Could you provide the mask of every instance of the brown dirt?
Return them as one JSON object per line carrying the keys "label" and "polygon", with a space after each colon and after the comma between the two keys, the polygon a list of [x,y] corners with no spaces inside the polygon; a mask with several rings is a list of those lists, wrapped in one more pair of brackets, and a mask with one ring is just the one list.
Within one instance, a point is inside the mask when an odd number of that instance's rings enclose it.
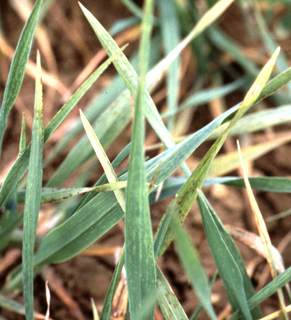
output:
{"label": "brown dirt", "polygon": [[[54,266],[50,266],[35,280],[35,309],[45,315],[46,310],[45,291],[45,281],[50,275],[51,298],[51,318],[56,319],[92,319],[91,304],[90,299],[93,298],[100,311],[115,265],[114,255],[110,254],[92,256],[80,255],[64,263]],[[80,11],[76,1],[60,0],[53,5],[44,21],[44,26],[48,33],[56,63],[57,77],[68,88],[97,51],[101,48],[93,32]],[[244,191],[220,186],[206,188],[206,193],[223,223],[251,230],[253,226]],[[31,131],[31,123],[34,85],[32,78],[26,75],[18,101],[10,114],[2,159],[1,177],[2,179],[17,154],[17,146],[22,113],[24,110],[28,120],[28,139]],[[180,264],[173,243],[159,263],[189,317],[199,304],[186,275]],[[254,162],[254,169],[267,176],[290,176],[291,165],[289,160],[290,146],[286,145]],[[195,244],[199,249],[201,260],[210,279],[216,271],[202,228],[202,222],[195,204],[185,224]],[[116,19],[130,15],[117,0],[95,1],[84,0],[82,2],[108,30]],[[0,6],[3,19],[3,32],[5,38],[14,49],[24,23],[6,1],[1,1]],[[291,202],[289,195],[257,192],[256,196],[264,217],[269,217],[290,208]],[[241,15],[234,5],[221,22],[224,28],[243,45],[248,45],[247,34],[241,30],[238,37],[236,22],[242,19]],[[258,258],[256,253],[242,244],[238,243],[247,266],[254,264],[252,278],[256,287],[259,283],[265,264],[263,258]],[[274,245],[278,246],[290,230],[291,221],[289,217],[267,224]],[[44,96],[45,106],[44,119],[45,125],[60,106],[61,95],[46,86]],[[219,277],[213,288],[213,301],[217,315],[224,311],[227,304],[227,297]],[[99,246],[114,247],[121,246],[123,242],[123,234],[116,226],[97,242]],[[166,199],[151,207],[154,227],[155,229],[170,200]],[[76,24],[84,42],[85,50],[66,35],[66,23],[73,29],[72,23]],[[2,52],[0,57],[1,93],[6,81],[10,59]],[[129,139],[128,129],[108,153],[111,160]],[[91,91],[101,90],[106,84],[113,72],[112,68],[101,79]],[[195,159],[203,157],[209,146],[208,144],[198,149],[194,158],[189,160],[190,167],[195,165]],[[264,304],[264,312],[268,313],[277,309],[276,299],[271,299]],[[208,122],[205,112],[198,109],[194,118],[202,125]],[[23,317],[2,309],[0,315],[9,320],[23,319]],[[0,275],[2,284],[7,274],[20,260],[19,253],[13,264]],[[287,246],[283,253],[286,268],[291,262],[290,248]],[[44,173],[44,179],[48,180],[58,163],[54,162]],[[230,105],[237,103],[243,97],[231,95],[228,101]],[[82,108],[90,99],[90,93],[78,105]],[[38,46],[35,42],[31,58],[34,62],[35,51]],[[43,59],[44,68],[51,68],[47,60]],[[53,142],[46,147],[46,154],[52,148]],[[205,319],[206,315],[202,311],[199,319]],[[72,113],[71,119],[78,112],[76,108]],[[5,257],[11,252],[9,248],[4,254]],[[20,294],[16,299],[23,302]],[[267,272],[267,282],[271,277]],[[71,298],[66,300],[64,294]],[[235,142],[230,139],[230,145]],[[290,130],[289,126],[283,129]]]}

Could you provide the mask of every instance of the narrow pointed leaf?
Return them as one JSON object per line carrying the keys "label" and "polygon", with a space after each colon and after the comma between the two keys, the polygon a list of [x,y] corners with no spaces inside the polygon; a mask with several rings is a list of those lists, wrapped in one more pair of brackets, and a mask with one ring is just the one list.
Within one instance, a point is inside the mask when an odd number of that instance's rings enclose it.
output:
{"label": "narrow pointed leaf", "polygon": [[128,173],[128,182],[126,190],[125,231],[125,257],[126,277],[128,293],[130,317],[133,319],[153,319],[155,304],[151,300],[155,302],[156,288],[156,271],[153,246],[153,241],[150,215],[146,183],[146,174],[144,164],[145,160],[144,153],[145,127],[144,111],[146,86],[146,76],[148,65],[150,50],[150,41],[153,19],[153,0],[146,0],[144,6],[144,15],[142,25],[142,30],[139,65],[140,67],[140,80],[137,94],[135,97],[135,104],[130,157]]}
{"label": "narrow pointed leaf", "polygon": [[180,223],[176,220],[173,221],[176,238],[177,250],[183,265],[190,279],[192,285],[195,291],[210,319],[217,319],[211,302],[210,293],[210,289],[205,271],[200,261],[199,256],[197,252],[190,241],[189,237],[179,224]]}
{"label": "narrow pointed leaf", "polygon": [[[254,132],[289,122],[291,121],[291,105],[282,105],[284,106],[277,107],[273,109],[268,109],[253,113],[242,117],[229,133],[230,136],[239,135],[245,133]],[[217,129],[209,136],[209,140],[215,139],[219,137],[227,127],[230,123],[225,123]]]}
{"label": "narrow pointed leaf", "polygon": [[42,177],[42,152],[43,146],[42,97],[41,69],[39,52],[37,58],[37,74],[36,81],[34,117],[32,137],[31,148],[31,152],[28,175],[26,197],[25,201],[23,231],[23,253],[22,257],[23,265],[23,280],[24,298],[26,314],[26,320],[33,320],[33,262],[34,248],[36,229],[40,204]]}
{"label": "narrow pointed leaf", "polygon": [[[118,181],[117,175],[116,174],[103,148],[100,142],[94,132],[92,128],[82,111],[80,109],[80,113],[82,121],[88,137],[102,166],[104,170],[108,180],[110,183],[114,183]],[[125,201],[124,192],[118,189],[114,191],[114,192],[119,203],[122,209],[125,210]]]}
{"label": "narrow pointed leaf", "polygon": [[210,249],[219,273],[225,286],[231,306],[234,311],[239,310],[245,319],[253,320],[253,319],[248,306],[244,289],[244,285],[242,276],[238,266],[234,258],[230,252],[215,223],[212,216],[214,213],[211,214],[209,208],[202,195],[198,194],[197,201],[202,218],[205,232]]}
{"label": "narrow pointed leaf", "polygon": [[8,76],[7,82],[4,93],[0,114],[0,158],[1,156],[2,144],[4,132],[6,127],[7,119],[9,113],[12,107],[20,89],[29,55],[36,26],[40,9],[43,0],[37,0],[37,1],[25,25],[21,35],[13,58]]}

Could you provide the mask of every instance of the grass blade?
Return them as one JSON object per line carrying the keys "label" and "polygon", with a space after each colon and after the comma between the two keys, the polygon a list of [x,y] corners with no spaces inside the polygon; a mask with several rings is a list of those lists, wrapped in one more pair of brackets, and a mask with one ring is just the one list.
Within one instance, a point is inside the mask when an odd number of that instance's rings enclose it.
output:
{"label": "grass blade", "polygon": [[119,279],[124,265],[124,258],[125,260],[124,250],[123,250],[117,265],[114,271],[109,288],[106,295],[102,310],[100,317],[100,320],[110,320],[112,305],[113,300],[115,292],[117,288]]}
{"label": "grass blade", "polygon": [[[8,310],[9,310],[20,315],[25,316],[25,308],[23,305],[16,301],[10,299],[4,296],[0,295],[0,304],[1,308]],[[34,312],[34,318],[37,319],[45,319],[45,316],[37,312]]]}
{"label": "grass blade", "polygon": [[202,218],[205,232],[210,249],[223,282],[228,295],[229,300],[232,307],[233,311],[239,310],[245,319],[253,320],[253,319],[248,306],[246,296],[244,289],[244,285],[242,276],[238,266],[234,258],[230,252],[213,219],[214,212],[211,214],[210,210],[202,194],[198,193],[197,201]]}
{"label": "grass blade", "polygon": [[[145,125],[144,112],[146,85],[146,79],[150,50],[150,41],[153,19],[153,0],[147,0],[144,5],[144,15],[142,25],[142,31],[139,62],[140,70],[140,78],[139,89],[135,98],[134,118],[133,123],[131,149],[128,173],[128,182],[126,190],[125,234],[125,262],[129,304],[130,317],[133,319],[153,319],[155,304],[150,302],[155,301],[156,289],[156,271],[153,246],[151,223],[146,182],[146,176],[144,164],[145,160],[144,153]],[[145,308],[145,302],[149,301],[149,305]]]}
{"label": "grass blade", "polygon": [[42,107],[42,93],[41,72],[40,57],[38,52],[37,57],[37,72],[35,98],[35,109],[31,147],[31,152],[28,177],[24,214],[23,235],[23,253],[22,257],[23,265],[23,279],[24,297],[26,316],[26,320],[33,320],[33,263],[34,247],[37,221],[40,205],[42,178],[42,160],[43,138]]}
{"label": "grass blade", "polygon": [[[95,187],[77,188],[55,189],[57,188],[42,188],[41,193],[41,203],[53,203],[62,201],[71,197],[86,193],[95,193],[95,195],[100,192],[107,192],[114,191],[125,188],[127,184],[126,181],[117,181],[119,182],[112,183],[102,184]],[[18,203],[25,203],[25,191],[21,190],[18,194]]]}
{"label": "grass blade", "polygon": [[[281,288],[291,281],[291,267],[290,267],[285,271],[279,275],[262,289],[251,298],[248,301],[249,308],[252,309],[257,306],[275,293]],[[240,313],[236,312],[227,320],[234,320],[241,319]]]}
{"label": "grass blade", "polygon": [[199,257],[197,252],[193,246],[189,237],[179,224],[178,220],[174,220],[174,230],[176,234],[176,241],[178,253],[185,269],[190,279],[192,285],[195,291],[210,319],[217,319],[211,302],[210,293],[210,289],[205,271],[201,264]]}
{"label": "grass blade", "polygon": [[[291,178],[271,177],[250,177],[248,179],[250,183],[252,189],[263,191],[277,192],[284,193],[291,193]],[[207,179],[205,185],[210,183],[212,184],[217,183],[221,183],[227,185],[236,187],[245,188],[244,179],[236,177],[221,177],[223,178],[211,179]]]}
{"label": "grass blade", "polygon": [[[107,178],[110,183],[114,183],[118,182],[118,179],[116,174],[100,142],[94,132],[88,121],[82,111],[80,109],[80,113],[82,121],[88,137],[102,166],[106,174]],[[124,209],[125,211],[125,199],[123,191],[122,191],[118,189],[114,191],[114,192],[119,203],[123,211]]]}
{"label": "grass blade", "polygon": [[157,299],[162,311],[164,316],[166,320],[188,320],[188,318],[179,302],[178,301],[175,295],[166,279],[157,264],[156,272],[157,274]]}
{"label": "grass blade", "polygon": [[11,65],[5,89],[1,108],[0,113],[0,157],[1,159],[1,154],[3,138],[4,132],[6,128],[7,118],[17,96],[20,89],[29,55],[36,26],[40,9],[43,0],[37,0],[37,1],[25,25],[19,40]]}

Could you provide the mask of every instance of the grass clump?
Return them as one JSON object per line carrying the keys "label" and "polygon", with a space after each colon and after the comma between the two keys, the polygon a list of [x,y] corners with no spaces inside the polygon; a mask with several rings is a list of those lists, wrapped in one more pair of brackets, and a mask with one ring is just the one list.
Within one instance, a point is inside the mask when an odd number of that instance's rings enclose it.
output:
{"label": "grass clump", "polygon": [[[49,265],[62,263],[91,248],[92,244],[117,225],[124,235],[124,243],[101,309],[100,319],[108,319],[117,312],[121,318],[152,319],[160,313],[166,319],[189,319],[157,262],[162,258],[174,238],[176,250],[200,304],[191,315],[191,319],[199,318],[202,307],[210,319],[219,318],[210,290],[216,282],[216,275],[209,284],[207,269],[201,261],[200,252],[182,225],[193,205],[197,201],[203,228],[214,263],[227,295],[230,308],[227,319],[260,319],[264,313],[260,305],[277,291],[280,317],[287,319],[290,291],[288,285],[291,275],[290,267],[285,270],[283,262],[276,262],[281,256],[271,242],[264,221],[253,196],[252,189],[274,192],[291,192],[291,179],[279,177],[239,177],[227,176],[231,171],[243,167],[243,161],[250,162],[290,140],[290,132],[281,137],[274,132],[272,141],[246,146],[241,152],[243,160],[239,160],[239,152],[235,150],[227,154],[218,154],[230,135],[249,137],[250,133],[261,130],[270,132],[274,126],[290,121],[289,86],[291,71],[287,68],[286,59],[268,29],[264,16],[271,15],[276,6],[263,14],[261,3],[235,4],[244,13],[252,11],[256,22],[253,26],[269,58],[261,57],[261,65],[249,54],[232,41],[217,21],[232,4],[234,0],[206,1],[196,6],[189,1],[146,0],[142,9],[129,0],[122,3],[133,13],[131,17],[116,22],[110,34],[83,4],[78,5],[101,43],[104,62],[71,92],[63,92],[63,106],[43,128],[43,95],[42,81],[48,78],[41,66],[41,54],[37,53],[34,112],[31,142],[26,147],[25,120],[21,129],[19,155],[4,178],[0,193],[0,205],[3,210],[0,233],[0,248],[5,255],[14,243],[22,245],[22,263],[11,272],[0,296],[0,306],[26,316],[30,320],[39,315],[34,309],[34,278],[39,274],[49,278]],[[52,2],[37,0],[21,35],[11,64],[0,113],[0,146],[5,151],[5,132],[8,116],[18,95],[28,60],[37,23],[46,13]],[[224,225],[208,199],[206,186],[219,184],[246,188],[256,218],[248,217],[258,229],[261,238],[250,236],[247,230],[238,231]],[[112,63],[118,74],[80,113],[73,127],[62,136],[51,148],[50,154],[43,159],[43,150],[54,134],[87,92]],[[273,280],[256,292],[240,252],[231,235],[257,249],[258,255],[266,258],[272,270]],[[215,118],[194,132],[191,123],[195,110],[202,104],[210,104]],[[153,217],[150,204],[172,196],[153,237]],[[131,140],[111,162],[107,154],[116,147],[114,140],[123,133],[131,122]],[[186,84],[181,76],[194,60],[197,66],[195,85],[183,96],[183,88]],[[70,150],[59,166],[42,187],[42,174],[68,145]],[[43,203],[60,202],[46,221],[37,227],[38,217]],[[215,140],[193,169],[189,167],[193,152],[205,142]],[[129,61],[125,53],[124,39],[140,37],[138,49]],[[225,107],[225,96],[237,90],[244,92],[242,102],[230,108]],[[153,134],[160,140],[147,148],[156,154],[147,159],[144,151],[146,140]],[[93,173],[99,163],[105,171],[92,187],[87,187]],[[7,296],[13,292],[23,292],[24,306]],[[168,108],[159,110],[156,102],[162,93]],[[79,177],[68,187],[60,188],[63,184],[67,185],[76,170]],[[98,309],[92,301],[94,319],[98,319]],[[266,100],[270,95],[272,107],[266,108]],[[250,114],[255,105],[259,105],[261,110]],[[46,232],[40,233],[41,225],[47,228]],[[111,34],[118,34],[119,38],[115,41]],[[177,169],[183,176],[174,175]],[[82,198],[76,196],[86,193]],[[261,246],[255,246],[257,240]]]}

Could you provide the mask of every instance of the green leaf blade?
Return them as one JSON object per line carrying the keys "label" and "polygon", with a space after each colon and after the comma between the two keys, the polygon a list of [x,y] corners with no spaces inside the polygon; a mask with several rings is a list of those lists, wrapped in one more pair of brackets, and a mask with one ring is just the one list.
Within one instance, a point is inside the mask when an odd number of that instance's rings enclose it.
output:
{"label": "green leaf blade", "polygon": [[125,231],[125,262],[127,281],[129,304],[130,315],[132,319],[146,319],[150,320],[154,318],[155,301],[156,291],[156,268],[154,255],[153,242],[150,213],[146,183],[146,174],[144,165],[145,159],[144,153],[145,127],[144,111],[146,87],[146,75],[148,67],[150,40],[153,17],[153,0],[147,0],[145,3],[145,11],[142,26],[142,31],[139,65],[140,67],[140,82],[135,102],[131,149],[128,174],[128,182],[126,190]]}
{"label": "green leaf blade", "polygon": [[195,291],[207,313],[211,319],[217,319],[211,301],[210,294],[210,290],[208,282],[206,273],[201,263],[197,252],[191,243],[189,237],[179,224],[178,220],[174,220],[173,222],[176,235],[176,242],[179,256],[180,256],[183,265],[190,279],[192,285]]}
{"label": "green leaf blade", "polygon": [[234,311],[239,310],[245,319],[253,320],[253,319],[248,306],[244,288],[243,278],[234,258],[230,252],[213,219],[212,214],[203,195],[202,193],[198,193],[197,200],[207,238],[210,249],[219,273],[225,286],[230,303]]}
{"label": "green leaf blade", "polygon": [[1,156],[2,145],[4,132],[6,127],[7,119],[9,113],[17,96],[21,86],[25,71],[26,65],[28,60],[34,34],[38,18],[42,0],[37,0],[37,1],[25,25],[19,40],[11,65],[4,93],[0,114],[0,158]]}
{"label": "green leaf blade", "polygon": [[37,221],[40,205],[42,178],[42,160],[43,138],[42,91],[40,57],[38,52],[37,59],[37,72],[35,98],[35,111],[32,136],[30,162],[29,167],[26,196],[26,203],[24,211],[23,234],[23,252],[22,256],[23,266],[23,278],[24,298],[26,314],[26,320],[33,320],[33,263],[34,247]]}

